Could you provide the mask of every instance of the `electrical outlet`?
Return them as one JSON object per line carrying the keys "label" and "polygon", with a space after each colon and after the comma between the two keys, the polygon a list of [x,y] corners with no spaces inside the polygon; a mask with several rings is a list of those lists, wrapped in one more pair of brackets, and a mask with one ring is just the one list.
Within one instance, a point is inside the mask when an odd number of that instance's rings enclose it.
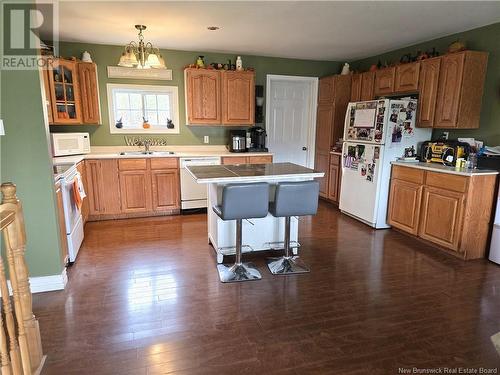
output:
{"label": "electrical outlet", "polygon": [[449,136],[449,132],[442,132],[442,138],[445,138],[443,139],[448,140]]}
{"label": "electrical outlet", "polygon": [[204,137],[204,143],[207,144],[209,143],[209,136],[207,135],[205,136]]}

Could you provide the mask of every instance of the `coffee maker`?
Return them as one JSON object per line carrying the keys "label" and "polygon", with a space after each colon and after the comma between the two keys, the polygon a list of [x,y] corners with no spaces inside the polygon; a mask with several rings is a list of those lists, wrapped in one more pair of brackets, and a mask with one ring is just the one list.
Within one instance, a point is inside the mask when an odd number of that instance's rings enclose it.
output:
{"label": "coffee maker", "polygon": [[230,130],[229,143],[229,148],[230,152],[245,152],[247,151],[246,132],[245,130],[232,130],[231,132]]}
{"label": "coffee maker", "polygon": [[259,126],[254,126],[249,129],[250,135],[250,144],[248,148],[249,153],[250,152],[268,152],[268,149],[266,147],[266,137],[267,137],[265,129]]}

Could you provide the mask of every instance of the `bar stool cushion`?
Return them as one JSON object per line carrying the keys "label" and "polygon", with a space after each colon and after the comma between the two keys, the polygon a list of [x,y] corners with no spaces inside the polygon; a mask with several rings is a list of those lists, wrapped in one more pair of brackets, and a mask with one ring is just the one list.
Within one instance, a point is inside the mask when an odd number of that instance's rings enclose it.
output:
{"label": "bar stool cushion", "polygon": [[214,212],[224,220],[231,220],[257,218],[266,217],[268,213],[269,191],[269,185],[266,183],[249,183],[245,184],[228,184],[223,187],[222,197],[222,201],[221,205],[213,206]]}
{"label": "bar stool cushion", "polygon": [[296,216],[315,215],[317,211],[319,194],[319,182],[315,180],[310,181],[288,182],[281,182],[276,185],[275,200],[270,205],[269,210],[273,216],[278,217]]}

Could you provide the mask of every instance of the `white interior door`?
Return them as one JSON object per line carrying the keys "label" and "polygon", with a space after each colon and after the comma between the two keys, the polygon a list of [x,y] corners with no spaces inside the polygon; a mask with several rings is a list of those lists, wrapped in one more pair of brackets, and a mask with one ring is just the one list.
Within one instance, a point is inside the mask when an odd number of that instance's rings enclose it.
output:
{"label": "white interior door", "polygon": [[314,164],[314,152],[317,94],[317,78],[311,77],[302,77],[267,75],[266,114],[266,128],[268,136],[268,148],[274,155],[273,162],[290,162],[312,168]]}

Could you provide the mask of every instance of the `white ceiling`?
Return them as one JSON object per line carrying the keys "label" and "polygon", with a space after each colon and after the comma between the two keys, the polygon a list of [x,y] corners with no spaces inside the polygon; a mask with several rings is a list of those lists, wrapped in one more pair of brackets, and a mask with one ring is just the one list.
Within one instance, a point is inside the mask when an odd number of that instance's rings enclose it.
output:
{"label": "white ceiling", "polygon": [[[59,1],[59,18],[60,40],[123,45],[136,38],[135,24],[146,24],[145,38],[161,48],[213,52],[223,52],[320,60],[344,61],[366,57],[443,36],[497,22],[500,18],[500,1],[402,1],[396,2],[346,1],[303,1],[289,2],[249,1],[153,2],[137,1]],[[206,26],[221,26],[219,31],[208,31]]]}

